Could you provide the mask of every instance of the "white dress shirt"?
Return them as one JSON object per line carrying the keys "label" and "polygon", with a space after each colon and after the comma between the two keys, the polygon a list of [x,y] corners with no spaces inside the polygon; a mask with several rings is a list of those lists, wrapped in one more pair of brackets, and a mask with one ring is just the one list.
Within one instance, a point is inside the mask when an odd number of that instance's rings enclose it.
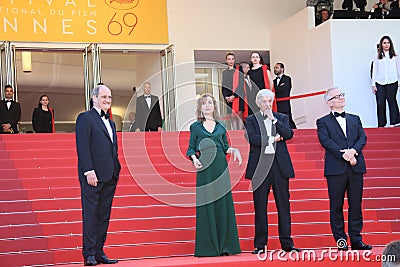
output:
{"label": "white dress shirt", "polygon": [[[275,136],[272,136],[272,125],[275,121],[276,124],[276,119],[273,123],[269,118],[265,119],[264,120],[264,124],[267,132],[267,136],[269,136],[268,144],[265,149],[264,153],[267,154],[274,154],[275,152],[275,151],[272,144],[275,142]],[[261,114],[263,114],[262,111]]]}
{"label": "white dress shirt", "polygon": [[395,56],[391,58],[390,59],[389,52],[385,52],[385,57],[381,58],[383,59],[378,59],[377,55],[373,64],[372,83],[373,87],[376,83],[383,85],[394,83],[398,80],[398,76],[400,76],[400,60],[398,56]]}
{"label": "white dress shirt", "polygon": [[[113,143],[113,133],[110,123],[109,119],[106,119],[103,115],[101,118],[105,125],[109,134],[111,140]],[[101,114],[101,110],[99,108],[95,107],[93,108],[98,112],[99,116]]]}
{"label": "white dress shirt", "polygon": [[252,85],[251,82],[250,77],[248,74],[246,78],[245,76],[245,80],[251,92],[252,89]]}
{"label": "white dress shirt", "polygon": [[6,104],[7,106],[8,111],[9,110],[11,105],[11,102],[7,102]]}
{"label": "white dress shirt", "polygon": [[[345,136],[347,137],[346,126],[346,119],[340,116],[336,117],[335,117],[339,124]],[[332,111],[333,116],[334,115],[334,111]]]}
{"label": "white dress shirt", "polygon": [[145,99],[149,109],[150,109],[151,105],[151,95],[144,95]]}
{"label": "white dress shirt", "polygon": [[278,85],[282,76],[282,74],[276,77],[277,81],[277,85]]}

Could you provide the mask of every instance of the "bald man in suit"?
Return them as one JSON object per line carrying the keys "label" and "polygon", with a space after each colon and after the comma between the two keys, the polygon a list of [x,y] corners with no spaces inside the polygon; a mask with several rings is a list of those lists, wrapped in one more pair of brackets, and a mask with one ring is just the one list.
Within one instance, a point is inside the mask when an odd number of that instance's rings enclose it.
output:
{"label": "bald man in suit", "polygon": [[162,132],[162,120],[161,111],[159,103],[159,100],[157,96],[151,95],[151,82],[144,82],[144,94],[137,98],[136,107],[136,124],[137,128],[136,131],[155,131]]}

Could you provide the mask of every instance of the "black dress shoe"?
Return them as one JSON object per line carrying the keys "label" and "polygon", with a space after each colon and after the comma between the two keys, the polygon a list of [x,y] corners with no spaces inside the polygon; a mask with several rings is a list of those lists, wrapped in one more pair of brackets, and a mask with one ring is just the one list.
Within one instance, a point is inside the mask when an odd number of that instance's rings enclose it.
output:
{"label": "black dress shoe", "polygon": [[110,259],[105,255],[101,256],[100,258],[96,258],[96,259],[98,263],[107,264],[115,264],[119,261],[115,259]]}
{"label": "black dress shoe", "polygon": [[256,254],[263,253],[265,252],[265,248],[258,248],[256,247],[252,252],[252,254]]}
{"label": "black dress shoe", "polygon": [[284,252],[289,252],[294,251],[299,252],[302,250],[299,248],[297,248],[292,245],[291,246],[283,247],[282,246],[282,250],[286,251]]}
{"label": "black dress shoe", "polygon": [[95,258],[94,256],[88,256],[88,257],[84,259],[84,266],[96,266],[98,263]]}
{"label": "black dress shoe", "polygon": [[371,250],[372,248],[372,246],[364,243],[365,242],[360,241],[357,243],[352,243],[351,246],[352,250]]}

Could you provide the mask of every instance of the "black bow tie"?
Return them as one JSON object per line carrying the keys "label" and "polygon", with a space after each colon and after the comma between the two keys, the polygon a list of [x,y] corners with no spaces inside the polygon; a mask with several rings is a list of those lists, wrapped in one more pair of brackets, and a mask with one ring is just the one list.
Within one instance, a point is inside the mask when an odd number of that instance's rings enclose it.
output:
{"label": "black bow tie", "polygon": [[147,95],[149,96],[143,96],[146,98],[151,98],[151,95]]}
{"label": "black bow tie", "polygon": [[334,116],[337,117],[341,116],[341,117],[345,118],[346,114],[344,111],[342,113],[334,112]]}
{"label": "black bow tie", "polygon": [[263,118],[263,120],[264,120],[268,119],[268,116],[263,114],[261,114]]}
{"label": "black bow tie", "polygon": [[105,119],[109,120],[108,119],[110,118],[110,114],[109,113],[105,113],[102,109],[101,112],[101,114],[100,114],[102,118],[104,115]]}
{"label": "black bow tie", "polygon": [[13,101],[11,100],[5,100],[5,103],[11,103]]}

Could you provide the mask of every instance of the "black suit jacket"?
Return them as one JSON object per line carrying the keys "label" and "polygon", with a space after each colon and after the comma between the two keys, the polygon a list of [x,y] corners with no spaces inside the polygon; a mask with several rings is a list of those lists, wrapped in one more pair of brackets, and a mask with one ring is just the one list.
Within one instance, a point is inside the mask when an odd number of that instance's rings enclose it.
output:
{"label": "black suit jacket", "polygon": [[84,173],[91,170],[95,171],[97,178],[100,182],[106,182],[110,180],[114,177],[118,178],[121,167],[118,157],[118,148],[115,124],[111,119],[110,122],[113,134],[113,139],[112,141],[106,127],[98,112],[94,108],[90,110],[79,114],[76,123],[76,143],[78,158],[78,170],[79,178],[82,182],[86,180]]}
{"label": "black suit jacket", "polygon": [[159,100],[157,96],[151,95],[151,101],[150,110],[145,99],[144,95],[137,97],[136,108],[136,123],[138,128],[140,128],[140,131],[157,131],[158,127],[162,127],[162,120],[160,107]]}
{"label": "black suit jacket", "polygon": [[318,137],[321,144],[325,149],[325,164],[324,175],[327,176],[344,174],[350,163],[342,158],[343,153],[339,150],[353,148],[357,151],[358,155],[356,157],[358,163],[354,166],[350,166],[355,173],[366,173],[366,167],[364,157],[362,151],[366,143],[366,136],[359,117],[352,114],[346,114],[346,130],[347,138],[344,134],[342,129],[333,114],[331,113],[317,120],[317,127]]}
{"label": "black suit jacket", "polygon": [[256,103],[256,96],[259,91],[259,90],[255,83],[249,78],[250,79],[248,79],[250,83],[252,88],[250,90],[250,87],[248,83],[243,78],[244,85],[246,86],[246,90],[247,102],[249,108],[248,113],[248,115],[251,115],[259,111],[259,108]]}
{"label": "black suit jacket", "polygon": [[[256,113],[247,117],[245,125],[246,127],[246,136],[250,144],[249,158],[248,161],[245,178],[249,179],[258,178],[262,179],[266,177],[269,172],[271,165],[266,164],[266,161],[271,161],[272,160],[267,158],[270,157],[264,153],[265,149],[268,144],[269,137],[266,130],[261,112]],[[285,142],[293,137],[293,131],[289,125],[289,119],[287,115],[279,113],[273,112],[274,115],[277,120],[276,125],[276,130],[272,132],[272,136],[276,134],[273,132],[279,133],[284,140],[274,143],[275,151],[273,162],[272,164],[277,164],[281,173],[282,178],[291,178],[295,176],[291,159]]]}
{"label": "black suit jacket", "polygon": [[[274,79],[274,85],[276,97],[277,99],[282,98],[289,97],[292,87],[291,77],[284,74],[283,73],[280,80],[278,85],[277,82],[277,78]],[[287,101],[277,101],[277,105],[278,111],[279,112],[287,114],[291,114],[290,100],[285,100]]]}
{"label": "black suit jacket", "polygon": [[135,132],[138,127],[136,121],[132,122],[134,123],[130,122],[128,125],[127,130],[129,132]]}
{"label": "black suit jacket", "polygon": [[[3,124],[9,123],[13,129],[14,133],[18,133],[18,122],[20,121],[21,115],[21,108],[19,103],[14,101],[11,102],[10,110],[9,108],[8,110],[5,100],[1,100],[0,103],[0,126]],[[2,129],[2,127],[0,127],[0,133],[4,133]]]}

